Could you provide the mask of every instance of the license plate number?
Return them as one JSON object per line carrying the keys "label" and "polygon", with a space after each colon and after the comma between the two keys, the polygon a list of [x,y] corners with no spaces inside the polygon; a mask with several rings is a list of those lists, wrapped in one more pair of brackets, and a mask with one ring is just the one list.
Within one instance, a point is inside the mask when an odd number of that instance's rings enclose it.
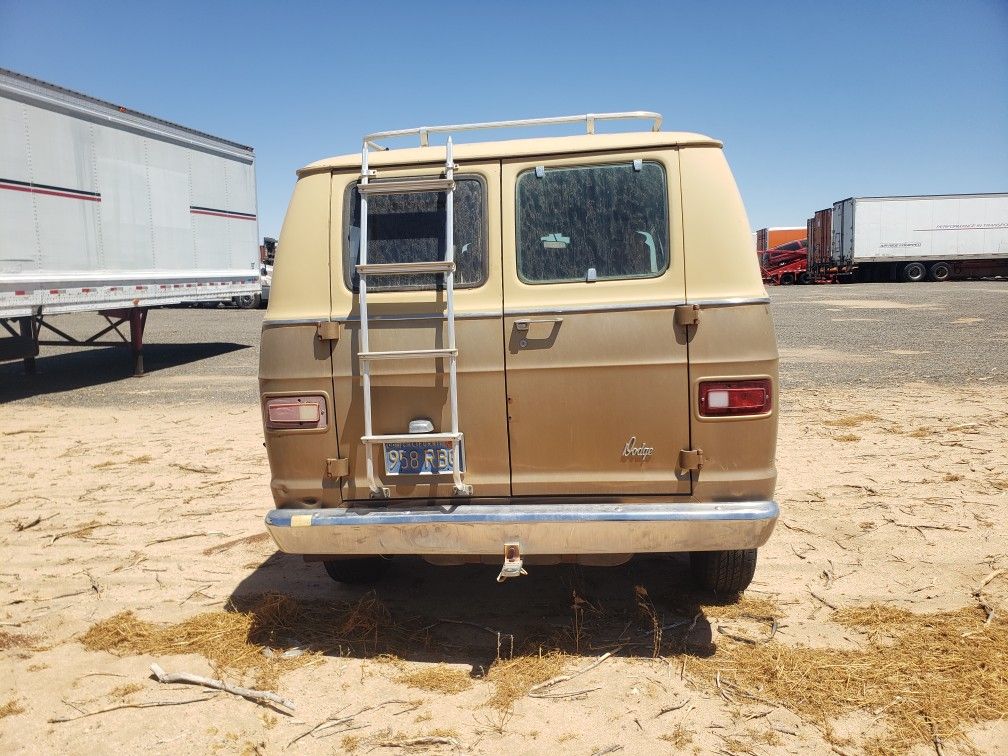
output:
{"label": "license plate number", "polygon": [[[387,475],[438,475],[451,474],[453,467],[453,452],[454,443],[450,441],[422,442],[384,443],[385,470]],[[460,470],[464,470],[464,451],[461,444],[458,449],[460,460]]]}

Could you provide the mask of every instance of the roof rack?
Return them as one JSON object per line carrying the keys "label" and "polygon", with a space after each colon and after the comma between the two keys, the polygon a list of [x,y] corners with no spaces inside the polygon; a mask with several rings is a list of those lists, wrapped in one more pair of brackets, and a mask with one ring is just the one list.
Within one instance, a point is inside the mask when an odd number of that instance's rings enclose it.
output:
{"label": "roof rack", "polygon": [[406,129],[377,132],[364,136],[365,147],[387,151],[389,147],[377,144],[377,140],[413,136],[419,137],[421,147],[429,146],[429,135],[433,133],[444,134],[465,131],[545,126],[585,122],[586,134],[594,134],[596,121],[623,120],[651,120],[651,132],[660,132],[663,119],[661,114],[649,111],[629,111],[625,112],[598,113],[540,118],[497,121],[437,126],[424,126]]}

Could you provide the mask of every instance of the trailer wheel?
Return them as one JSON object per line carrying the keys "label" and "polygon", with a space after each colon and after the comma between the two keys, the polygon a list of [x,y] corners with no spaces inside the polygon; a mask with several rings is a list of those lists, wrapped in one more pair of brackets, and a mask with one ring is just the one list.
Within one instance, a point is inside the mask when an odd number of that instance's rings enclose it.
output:
{"label": "trailer wheel", "polygon": [[236,306],[241,309],[256,309],[259,307],[261,296],[258,294],[246,294],[235,297],[234,300]]}
{"label": "trailer wheel", "polygon": [[811,274],[806,271],[799,274],[797,280],[799,284],[806,285],[811,284],[813,280]]}
{"label": "trailer wheel", "polygon": [[791,273],[785,273],[780,276],[779,281],[781,285],[790,285],[795,283],[795,276]]}
{"label": "trailer wheel", "polygon": [[757,549],[696,552],[690,552],[691,572],[696,583],[702,588],[720,594],[734,595],[743,592],[749,585],[754,575],[757,558]]}
{"label": "trailer wheel", "polygon": [[927,270],[924,264],[920,262],[911,262],[904,265],[902,271],[902,277],[905,282],[920,282],[924,280],[927,274]]}
{"label": "trailer wheel", "polygon": [[946,281],[950,275],[950,267],[948,263],[944,262],[936,262],[931,265],[928,272],[930,280],[937,282]]}
{"label": "trailer wheel", "polygon": [[386,574],[391,565],[391,561],[386,558],[377,556],[335,560],[327,560],[323,562],[326,572],[335,581],[350,584],[368,584],[378,581]]}

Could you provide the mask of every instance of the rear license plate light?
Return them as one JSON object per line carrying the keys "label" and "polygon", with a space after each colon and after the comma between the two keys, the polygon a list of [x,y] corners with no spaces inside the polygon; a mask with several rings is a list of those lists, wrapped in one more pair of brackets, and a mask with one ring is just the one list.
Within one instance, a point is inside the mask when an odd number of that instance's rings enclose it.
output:
{"label": "rear license plate light", "polygon": [[768,379],[702,382],[699,387],[699,415],[705,417],[739,416],[765,414],[772,409],[772,398],[771,381]]}

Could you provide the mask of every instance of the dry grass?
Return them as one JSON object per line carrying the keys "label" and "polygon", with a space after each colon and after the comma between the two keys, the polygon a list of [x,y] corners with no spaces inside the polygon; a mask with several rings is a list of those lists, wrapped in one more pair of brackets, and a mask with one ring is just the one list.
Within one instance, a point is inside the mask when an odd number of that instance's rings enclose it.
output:
{"label": "dry grass", "polygon": [[861,440],[861,437],[857,435],[852,433],[847,433],[849,434],[844,434],[833,436],[833,440],[841,442],[855,442]]}
{"label": "dry grass", "polygon": [[12,699],[0,707],[0,719],[22,713],[26,710],[18,703],[16,699]]}
{"label": "dry grass", "polygon": [[359,736],[345,735],[342,739],[341,743],[342,751],[348,753],[356,751],[361,743],[361,739]]}
{"label": "dry grass", "polygon": [[735,603],[719,604],[710,604],[704,605],[705,615],[710,619],[722,620],[750,618],[780,618],[783,612],[775,601],[769,598],[744,595]]}
{"label": "dry grass", "polygon": [[13,648],[29,648],[34,646],[37,642],[38,638],[34,636],[22,634],[9,633],[5,631],[0,631],[0,650],[7,650]]}
{"label": "dry grass", "polygon": [[93,469],[104,469],[114,467],[120,465],[133,465],[148,464],[153,461],[153,456],[146,454],[126,460],[111,459],[104,462],[93,465]]}
{"label": "dry grass", "polygon": [[109,695],[115,698],[125,698],[144,689],[140,683],[129,683],[117,687],[112,690]]}
{"label": "dry grass", "polygon": [[271,535],[267,532],[262,532],[209,547],[203,550],[203,555],[208,556],[228,550],[237,546],[248,548],[271,541]]}
{"label": "dry grass", "polygon": [[830,427],[843,428],[852,428],[857,427],[864,423],[883,420],[879,416],[872,414],[858,414],[846,416],[832,420],[826,420],[823,424]]}
{"label": "dry grass", "polygon": [[960,474],[945,473],[943,477],[943,482],[957,482],[963,480],[964,476]]}
{"label": "dry grass", "polygon": [[[259,685],[272,686],[281,673],[314,661],[322,653],[342,653],[352,651],[374,656],[387,641],[387,636],[396,629],[387,610],[372,593],[355,602],[317,604],[297,601],[285,596],[269,594],[255,598],[244,611],[234,610],[202,613],[176,624],[155,624],[140,619],[128,610],[93,625],[80,640],[86,649],[108,651],[119,655],[144,654],[156,656],[197,653],[207,659],[214,668],[241,674],[254,674]],[[283,651],[296,646],[304,650],[303,654],[289,658],[282,657]]]}
{"label": "dry grass", "polygon": [[680,750],[691,744],[694,737],[694,733],[686,728],[680,723],[670,732],[658,736],[658,738],[671,744],[675,749]]}
{"label": "dry grass", "polygon": [[405,673],[397,678],[397,682],[405,684],[409,687],[445,694],[457,694],[472,688],[473,682],[469,674],[463,670],[444,664],[435,664],[433,665],[425,665],[421,668]]}
{"label": "dry grass", "polygon": [[867,645],[859,650],[794,647],[773,643],[764,645],[722,644],[713,658],[696,661],[711,677],[719,670],[722,678],[754,695],[775,701],[827,728],[829,719],[863,710],[886,724],[885,733],[863,745],[870,753],[901,754],[915,745],[929,743],[936,733],[944,740],[960,738],[968,725],[1004,718],[1008,713],[1008,623],[997,619],[984,626],[985,613],[975,608],[936,614],[917,614],[889,607],[873,606],[840,610],[832,617],[838,624],[867,634]]}
{"label": "dry grass", "polygon": [[496,687],[487,704],[500,711],[508,711],[515,701],[527,694],[532,687],[559,675],[570,659],[570,655],[557,651],[535,655],[524,655],[505,660],[498,660],[490,668],[487,678]]}

